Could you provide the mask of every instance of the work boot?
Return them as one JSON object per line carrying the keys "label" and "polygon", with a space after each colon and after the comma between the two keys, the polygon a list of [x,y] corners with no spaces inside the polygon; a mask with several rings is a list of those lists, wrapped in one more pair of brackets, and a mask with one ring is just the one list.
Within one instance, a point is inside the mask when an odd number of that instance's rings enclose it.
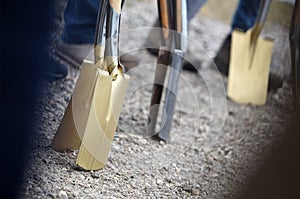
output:
{"label": "work boot", "polygon": [[62,41],[59,41],[55,49],[56,53],[60,59],[61,58],[64,61],[71,64],[72,66],[76,68],[80,68],[81,64],[82,64],[83,60],[93,61],[94,59],[93,50],[92,52],[94,45],[92,44],[67,44]]}
{"label": "work boot", "polygon": [[61,79],[67,76],[68,72],[67,67],[61,63],[55,60],[48,55],[46,57],[47,60],[44,61],[44,65],[42,67],[42,78],[48,81],[53,81]]}
{"label": "work boot", "polygon": [[[145,47],[147,47],[148,52],[153,55],[156,56],[158,56],[159,49],[161,45],[161,31],[159,31],[160,25],[159,20],[156,20],[152,27],[153,27],[148,35],[148,36],[145,43]],[[151,47],[153,48],[150,48]]]}
{"label": "work boot", "polygon": [[231,43],[231,35],[232,34],[228,35],[221,46],[221,47],[217,54],[214,58],[213,60],[217,67],[219,71],[225,75],[226,76],[228,76],[229,68],[230,51]]}
{"label": "work boot", "polygon": [[[90,62],[94,63],[94,54],[93,50],[94,46],[93,44],[67,44],[61,41],[57,45],[56,49],[56,53],[62,60],[67,62],[71,64],[72,66],[76,68],[80,68],[81,65],[84,60]],[[120,58],[120,62],[123,64],[125,68],[131,68],[137,66],[140,61],[138,58],[129,54],[121,54]]]}

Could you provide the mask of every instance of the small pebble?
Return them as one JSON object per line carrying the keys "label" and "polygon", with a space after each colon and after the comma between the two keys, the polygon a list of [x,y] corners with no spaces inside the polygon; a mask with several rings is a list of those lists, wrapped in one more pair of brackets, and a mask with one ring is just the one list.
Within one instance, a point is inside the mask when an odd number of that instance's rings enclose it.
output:
{"label": "small pebble", "polygon": [[67,186],[65,186],[64,189],[65,191],[70,192],[72,191],[73,187],[69,185]]}
{"label": "small pebble", "polygon": [[160,179],[157,179],[156,182],[157,185],[162,185],[163,183],[164,182]]}
{"label": "small pebble", "polygon": [[186,185],[182,187],[183,190],[189,192],[191,192],[192,188],[191,186]]}
{"label": "small pebble", "polygon": [[193,195],[198,195],[198,190],[194,188],[193,189],[192,187],[191,192]]}
{"label": "small pebble", "polygon": [[92,177],[97,179],[101,177],[100,176],[99,173],[95,173],[94,171],[91,175]]}
{"label": "small pebble", "polygon": [[165,143],[165,141],[161,140],[159,142],[160,145],[164,145]]}
{"label": "small pebble", "polygon": [[79,177],[79,179],[83,180],[81,181],[85,180],[85,176],[81,174],[77,176]]}
{"label": "small pebble", "polygon": [[229,111],[228,114],[232,116],[236,115],[235,114],[233,111]]}
{"label": "small pebble", "polygon": [[66,192],[62,190],[59,192],[59,197],[63,199],[68,199],[68,196]]}

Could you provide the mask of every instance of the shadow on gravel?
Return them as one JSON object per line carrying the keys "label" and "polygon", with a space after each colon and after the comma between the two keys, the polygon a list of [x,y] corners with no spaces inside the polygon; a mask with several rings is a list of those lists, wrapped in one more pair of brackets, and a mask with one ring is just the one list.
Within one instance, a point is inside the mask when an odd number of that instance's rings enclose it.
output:
{"label": "shadow on gravel", "polygon": [[251,198],[274,198],[272,199],[281,198],[300,198],[299,182],[300,176],[300,147],[299,143],[300,137],[299,131],[300,125],[300,118],[299,113],[294,121],[292,125],[288,126],[284,135],[281,141],[277,144],[272,147],[271,153],[267,157],[262,167],[258,169],[257,173],[249,180],[245,188],[238,198],[244,199]]}

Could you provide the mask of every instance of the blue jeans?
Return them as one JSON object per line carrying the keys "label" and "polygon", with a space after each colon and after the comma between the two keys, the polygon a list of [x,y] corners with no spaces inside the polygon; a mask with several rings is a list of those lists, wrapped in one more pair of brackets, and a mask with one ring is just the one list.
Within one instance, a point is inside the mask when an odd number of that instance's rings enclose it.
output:
{"label": "blue jeans", "polygon": [[[94,38],[97,16],[99,5],[99,0],[68,0],[64,15],[65,24],[62,36],[62,40],[67,43],[72,44],[94,43]],[[238,28],[245,31],[254,25],[257,14],[260,0],[240,0],[238,7],[233,18],[232,25],[232,29]],[[202,6],[207,0],[187,0],[188,20],[190,21],[199,10]]]}
{"label": "blue jeans", "polygon": [[62,35],[62,40],[67,43],[72,44],[76,44],[93,43],[94,41],[95,32],[97,16],[99,5],[100,0],[68,0],[67,5],[65,9],[64,15],[64,19],[65,23]]}
{"label": "blue jeans", "polygon": [[232,20],[232,22],[231,26],[232,30],[236,29],[240,29],[244,31],[245,32],[254,25],[258,12],[260,4],[260,0],[240,0],[234,16]]}

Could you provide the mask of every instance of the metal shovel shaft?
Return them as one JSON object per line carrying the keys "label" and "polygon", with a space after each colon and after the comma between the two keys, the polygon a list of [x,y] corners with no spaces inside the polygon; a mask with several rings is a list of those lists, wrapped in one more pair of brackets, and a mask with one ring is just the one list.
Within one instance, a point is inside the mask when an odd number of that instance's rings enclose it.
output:
{"label": "metal shovel shaft", "polygon": [[164,86],[165,77],[167,72],[167,66],[169,65],[170,61],[171,39],[170,31],[169,29],[171,25],[170,18],[171,20],[171,15],[169,7],[169,2],[166,0],[158,0],[159,14],[161,24],[162,29],[161,34],[161,41],[162,45],[159,50],[159,54],[158,55],[154,81],[151,98],[149,114],[147,128],[147,135],[150,136],[156,135],[155,127],[157,122],[158,113]]}
{"label": "metal shovel shaft", "polygon": [[252,42],[254,47],[251,49],[255,49],[256,42],[260,34],[266,20],[268,13],[271,2],[271,0],[261,0],[260,6],[258,11],[258,15],[257,16],[256,21],[253,27],[253,31],[251,37],[251,44]]}
{"label": "metal shovel shaft", "polygon": [[99,6],[98,14],[97,18],[94,45],[94,60],[95,64],[101,59],[104,57],[105,36],[105,28],[106,18],[108,7],[108,0],[101,0]]}
{"label": "metal shovel shaft", "polygon": [[177,95],[178,82],[180,77],[180,73],[182,68],[183,62],[183,55],[184,55],[183,51],[179,50],[175,50],[174,54],[172,56],[172,60],[171,67],[169,73],[168,86],[166,92],[166,97],[164,106],[163,111],[161,125],[161,130],[158,135],[160,139],[161,139],[168,142],[170,137],[170,132],[171,130],[174,113],[176,103]]}
{"label": "metal shovel shaft", "polygon": [[187,40],[186,36],[187,32],[187,17],[186,4],[186,0],[175,0],[170,2],[170,7],[172,15],[173,13],[172,20],[172,29],[177,30],[172,32],[172,36],[174,43],[174,47],[175,47],[174,51],[172,55],[172,59],[170,68],[169,73],[169,77],[167,86],[165,102],[163,110],[161,125],[161,130],[158,135],[159,138],[167,142],[169,141],[172,124],[175,108],[177,97],[177,90],[178,84],[180,77],[180,73],[182,69],[183,62],[183,58],[186,51],[187,45]]}

